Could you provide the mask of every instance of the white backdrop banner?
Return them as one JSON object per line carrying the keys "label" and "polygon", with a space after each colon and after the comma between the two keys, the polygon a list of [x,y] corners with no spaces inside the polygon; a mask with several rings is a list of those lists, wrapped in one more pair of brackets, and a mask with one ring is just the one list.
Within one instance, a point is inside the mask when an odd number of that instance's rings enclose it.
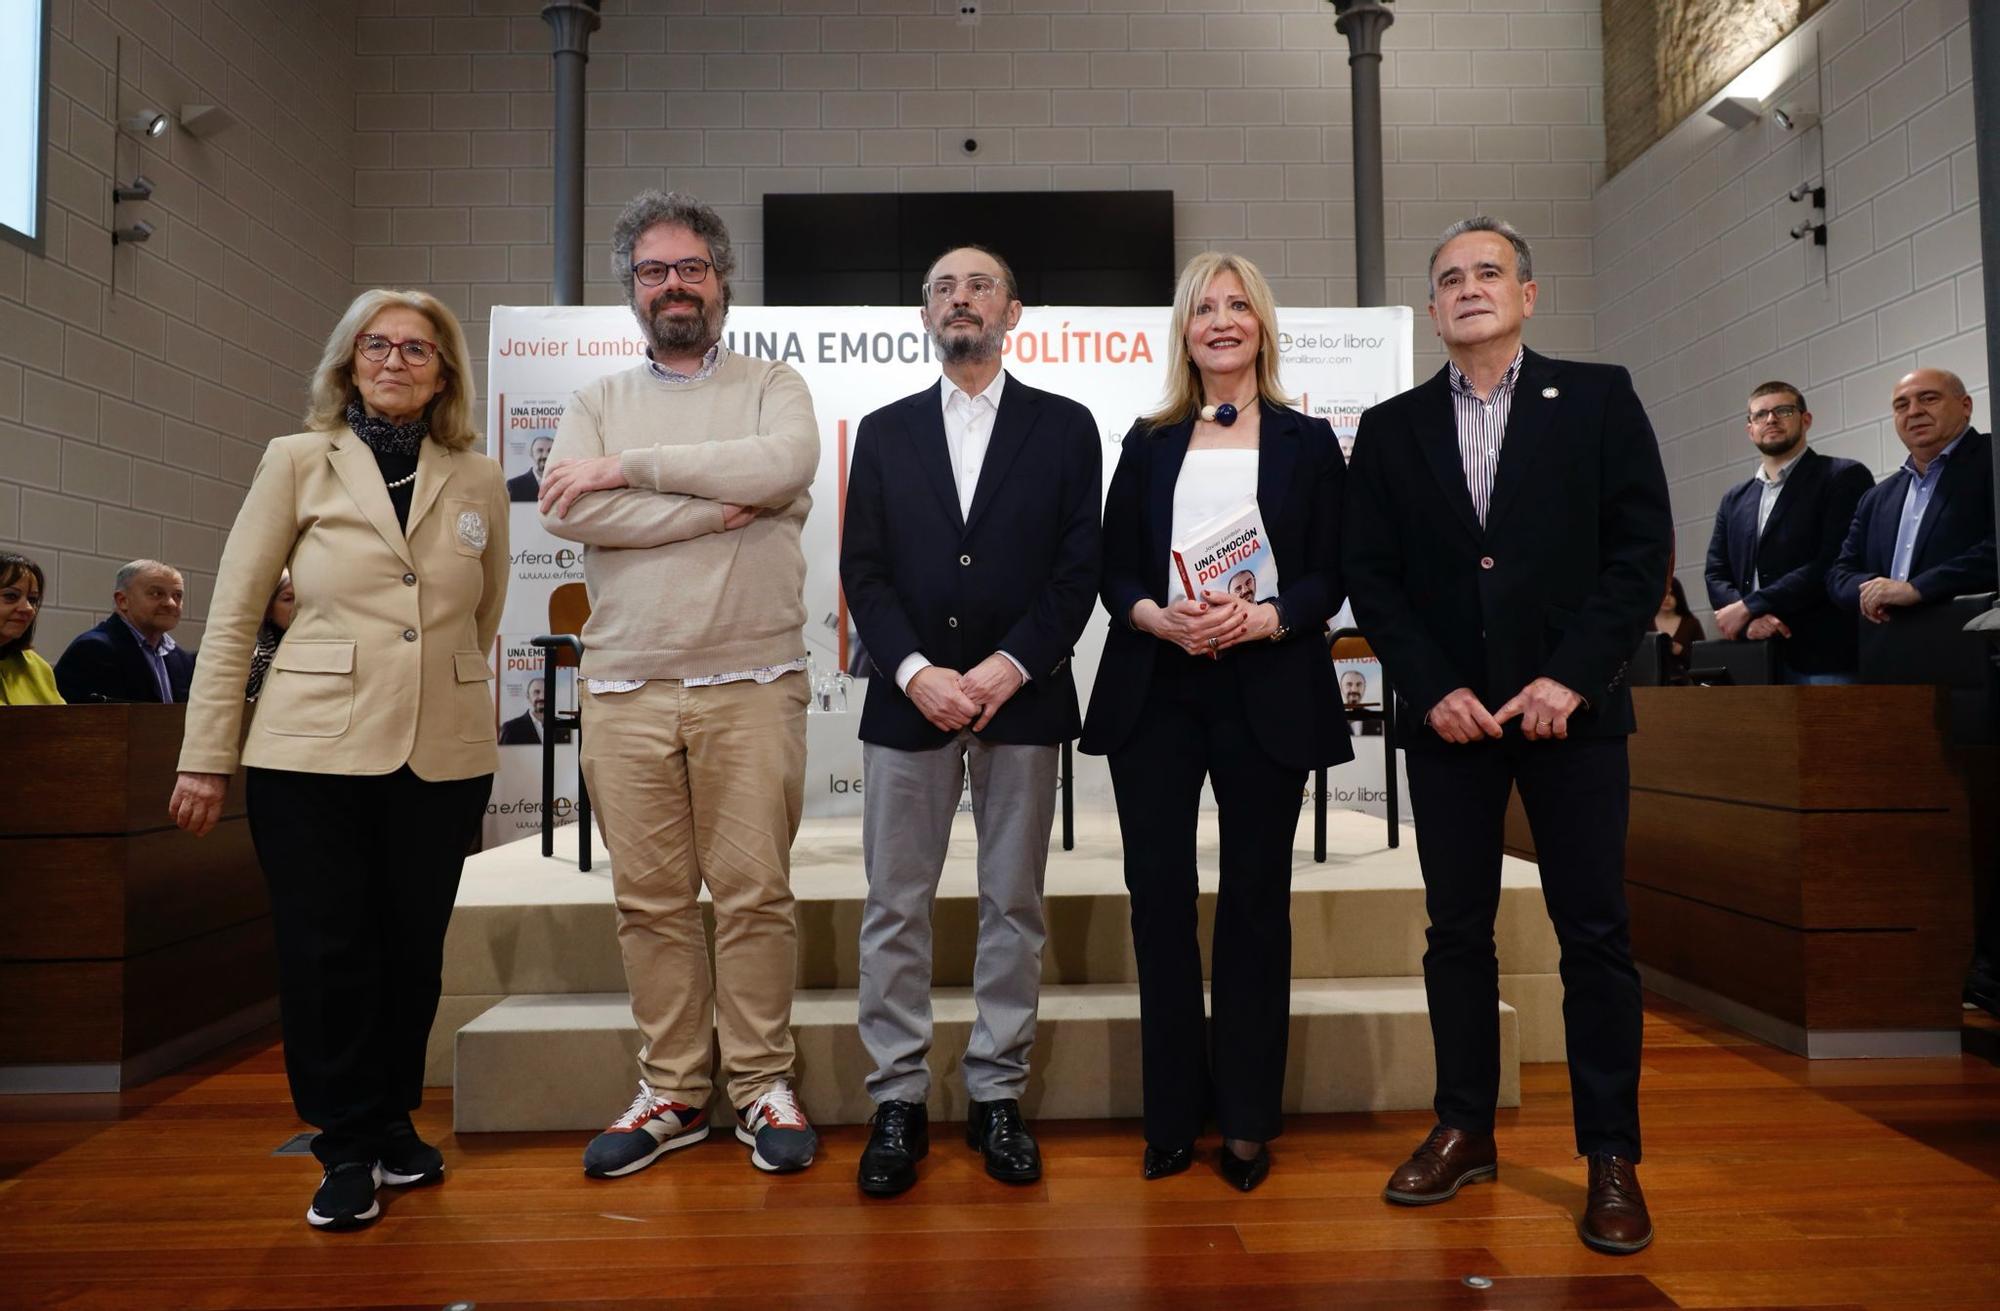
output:
{"label": "white backdrop banner", "polygon": [[[864,414],[937,382],[939,370],[914,308],[746,307],[732,309],[724,335],[729,350],[790,363],[809,384],[823,440],[812,513],[805,526],[807,644],[816,692],[808,728],[807,815],[859,814],[861,779],[858,719],[869,668],[858,652],[837,581],[838,531],[853,434]],[[485,837],[489,845],[523,836],[540,825],[540,722],[526,682],[539,669],[539,652],[527,642],[547,630],[548,595],[558,584],[584,579],[580,549],[542,530],[533,500],[537,471],[569,397],[587,381],[645,360],[638,324],[625,306],[497,307],[492,311],[487,422],[489,449],[511,479],[513,575],[495,658],[501,674],[496,732],[504,744]],[[1135,417],[1158,403],[1167,369],[1178,357],[1165,308],[1041,307],[1028,309],[1005,343],[1005,364],[1013,377],[1083,403],[1097,418],[1107,484],[1123,437]],[[1412,385],[1412,314],[1407,307],[1283,310],[1280,323],[1283,385],[1304,412],[1329,418],[1347,446],[1362,409]],[[1360,760],[1333,775],[1335,805],[1381,812],[1381,753],[1364,749]],[[1101,760],[1077,756],[1076,793],[1079,807],[1110,807],[1109,779]],[[1100,610],[1078,645],[1074,667],[1080,693],[1087,697],[1102,649],[1104,616]],[[575,788],[574,751],[559,749],[558,819],[570,818]],[[559,688],[558,703],[573,706],[573,691]]]}

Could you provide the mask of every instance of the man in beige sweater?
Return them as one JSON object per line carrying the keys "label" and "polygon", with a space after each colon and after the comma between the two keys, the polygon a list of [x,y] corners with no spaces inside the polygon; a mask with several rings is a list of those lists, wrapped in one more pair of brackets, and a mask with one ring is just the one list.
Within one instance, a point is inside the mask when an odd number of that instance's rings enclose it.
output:
{"label": "man in beige sweater", "polygon": [[[762,1171],[794,1171],[810,1164],[818,1141],[792,1091],[791,1011],[797,947],[788,855],[802,812],[807,698],[801,535],[819,456],[818,429],[806,385],[790,366],[731,354],[720,341],[735,258],[720,216],[692,195],[646,191],[628,204],[612,233],[613,261],[649,345],[647,362],[584,386],[568,405],[539,494],[541,520],[552,534],[581,543],[593,610],[584,630],[582,770],[610,852],[624,968],[643,1043],[638,1097],[584,1152],[586,1175],[618,1178],[707,1136],[712,1016],[740,1138]],[[698,893],[705,884],[713,898],[716,932],[713,998]]]}

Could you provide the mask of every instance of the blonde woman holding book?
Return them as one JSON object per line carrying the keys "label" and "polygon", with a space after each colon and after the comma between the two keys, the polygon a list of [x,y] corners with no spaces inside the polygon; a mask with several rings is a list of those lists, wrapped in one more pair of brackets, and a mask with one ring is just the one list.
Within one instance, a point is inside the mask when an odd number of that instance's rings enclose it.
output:
{"label": "blonde woman holding book", "polygon": [[[1210,1112],[1224,1138],[1219,1172],[1241,1192],[1255,1188],[1270,1171],[1269,1141],[1280,1134],[1290,975],[1290,874],[1301,793],[1310,770],[1353,758],[1323,631],[1345,595],[1339,570],[1345,464],[1330,424],[1295,412],[1279,386],[1276,305],[1264,278],[1252,262],[1225,252],[1205,252],[1182,269],[1174,299],[1172,338],[1178,343],[1159,410],[1138,420],[1125,438],[1104,509],[1102,597],[1112,621],[1082,737],[1083,751],[1108,755],[1121,826],[1140,984],[1147,1179],[1187,1169]],[[1197,822],[1204,780],[1216,793],[1222,847],[1212,962],[1213,1023],[1205,1021],[1197,913]],[[1249,600],[1231,570],[1209,580],[1183,567],[1219,546],[1203,529],[1248,517],[1275,568],[1259,570],[1259,587]]]}

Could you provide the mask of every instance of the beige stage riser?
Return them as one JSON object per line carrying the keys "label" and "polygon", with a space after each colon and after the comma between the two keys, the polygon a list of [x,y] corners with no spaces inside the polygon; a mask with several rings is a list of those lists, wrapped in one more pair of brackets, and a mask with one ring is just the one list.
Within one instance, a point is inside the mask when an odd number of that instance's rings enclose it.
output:
{"label": "beige stage riser", "polygon": [[[1530,1063],[1565,1060],[1561,978],[1556,973],[1543,974],[1501,975],[1499,982],[1502,999],[1517,1015],[1519,1060]],[[458,1031],[506,998],[495,995],[444,996],[428,1043],[425,1082],[428,1087],[450,1087],[454,1080],[454,1065]]]}
{"label": "beige stage riser", "polygon": [[[636,1088],[635,1052],[640,1041],[623,994],[511,997],[460,1029],[456,1044],[455,1128],[461,1132],[601,1129],[629,1102]],[[1284,1102],[1287,1113],[1408,1110],[1429,1107],[1433,1091],[1433,1055],[1421,981],[1397,978],[1296,981]],[[1031,1118],[1127,1118],[1141,1114],[1140,1055],[1136,989],[1118,985],[1088,985],[1045,992],[1024,1109]],[[874,1111],[863,1084],[871,1065],[856,1030],[853,992],[805,993],[794,1008],[799,1093],[810,1115],[821,1124],[863,1124]],[[930,1111],[935,1119],[963,1120],[967,1103],[958,1065],[973,1019],[969,993],[953,988],[936,994]],[[1519,1020],[1512,1006],[1501,1005],[1501,1105],[1519,1105]],[[721,1089],[712,1104],[720,1127],[728,1123]]]}

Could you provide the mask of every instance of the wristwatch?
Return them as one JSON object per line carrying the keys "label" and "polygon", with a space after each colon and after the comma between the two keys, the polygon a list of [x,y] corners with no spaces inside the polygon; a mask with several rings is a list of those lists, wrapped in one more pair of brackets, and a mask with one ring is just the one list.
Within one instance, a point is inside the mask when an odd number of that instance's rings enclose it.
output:
{"label": "wristwatch", "polygon": [[1289,623],[1280,603],[1275,597],[1267,602],[1273,609],[1277,617],[1277,626],[1267,639],[1272,642],[1280,642],[1289,636],[1290,630]]}

